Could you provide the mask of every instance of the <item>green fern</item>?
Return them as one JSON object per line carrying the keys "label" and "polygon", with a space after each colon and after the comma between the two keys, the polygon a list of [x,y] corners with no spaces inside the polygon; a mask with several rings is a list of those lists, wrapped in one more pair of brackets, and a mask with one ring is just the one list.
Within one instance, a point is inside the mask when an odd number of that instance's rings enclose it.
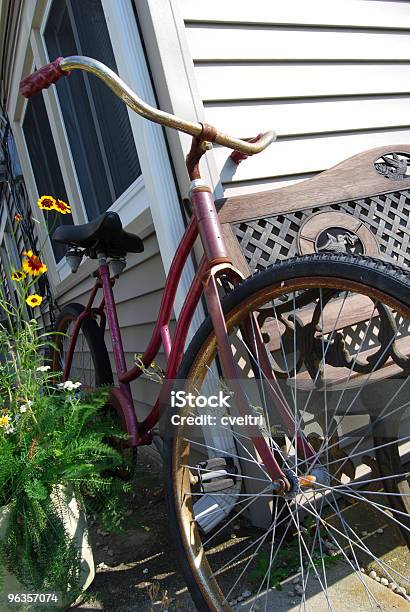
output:
{"label": "green fern", "polygon": [[[56,386],[55,375],[42,367],[48,363],[45,354],[50,336],[46,333],[41,333],[35,321],[22,321],[15,326],[16,317],[6,326],[0,326],[0,506],[7,506],[9,514],[8,528],[0,543],[0,576],[3,567],[15,575],[21,584],[31,591],[51,590],[60,592],[74,601],[79,593],[80,555],[65,528],[56,498],[61,490],[72,491],[80,507],[100,518],[105,530],[120,529],[124,513],[124,496],[130,486],[115,477],[115,470],[125,465],[122,455],[111,445],[114,441],[120,447],[125,437],[112,418],[106,415],[104,410],[109,392],[108,387],[95,392],[65,391]],[[5,307],[0,298],[0,309]]]}

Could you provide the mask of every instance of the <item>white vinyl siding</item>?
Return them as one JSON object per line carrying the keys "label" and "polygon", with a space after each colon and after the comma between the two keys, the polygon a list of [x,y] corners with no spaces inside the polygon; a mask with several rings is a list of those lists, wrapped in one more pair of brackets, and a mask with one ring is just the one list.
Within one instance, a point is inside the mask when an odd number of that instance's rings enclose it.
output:
{"label": "white vinyl siding", "polygon": [[210,0],[194,2],[190,0],[178,0],[184,18],[192,22],[203,22],[227,24],[231,23],[246,24],[266,24],[324,26],[343,26],[355,28],[366,28],[403,29],[410,28],[410,14],[406,7],[407,1],[377,0],[293,0],[293,2],[277,2],[270,0],[255,0],[251,2],[244,0]]}
{"label": "white vinyl siding", "polygon": [[275,129],[279,139],[265,152],[235,167],[229,159],[226,149],[215,147],[214,154],[226,195],[230,195],[285,185],[325,169],[362,150],[389,143],[397,144],[410,142],[410,3],[372,0],[296,1],[290,3],[238,0],[197,2],[178,0],[179,8],[185,23],[186,38],[194,66],[195,79],[204,108],[204,119],[224,131],[243,138],[248,138],[268,129]]}

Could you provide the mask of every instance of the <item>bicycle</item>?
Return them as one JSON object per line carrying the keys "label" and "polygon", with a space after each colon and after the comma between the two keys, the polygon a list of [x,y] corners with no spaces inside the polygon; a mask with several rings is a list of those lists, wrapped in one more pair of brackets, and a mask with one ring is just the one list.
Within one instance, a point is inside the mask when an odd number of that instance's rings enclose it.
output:
{"label": "bicycle", "polygon": [[[88,386],[112,385],[110,403],[117,411],[132,449],[151,442],[162,413],[164,473],[170,526],[189,590],[198,610],[231,610],[239,601],[249,610],[271,606],[272,590],[294,573],[298,574],[300,603],[304,607],[313,582],[322,589],[324,608],[332,609],[328,582],[332,556],[345,561],[372,609],[381,604],[362,568],[372,562],[398,593],[410,580],[383,560],[375,541],[359,530],[357,514],[350,520],[351,501],[360,506],[366,524],[388,525],[410,547],[410,493],[408,463],[409,346],[410,316],[410,273],[385,261],[345,253],[302,256],[279,263],[246,279],[235,269],[223,240],[211,190],[201,179],[198,163],[213,142],[250,156],[261,152],[276,138],[270,131],[249,142],[228,136],[209,125],[186,121],[145,104],[113,71],[94,59],[75,56],[56,60],[22,81],[21,93],[28,98],[74,70],[86,70],[104,81],[129,107],[147,119],[194,136],[187,160],[192,214],[169,271],[155,329],[141,361],[127,369],[112,287],[125,264],[126,252],[140,252],[144,246],[139,238],[124,231],[118,216],[110,211],[82,226],[62,226],[54,232],[54,241],[69,245],[73,270],[85,255],[98,261],[95,283],[86,305],[72,304],[63,308],[58,319],[53,369]],[[134,411],[129,383],[148,371],[162,344],[167,362],[165,376],[157,400],[149,415],[140,423]],[[199,235],[204,252],[171,338],[168,326],[181,271]],[[202,295],[206,299],[207,317],[185,351],[189,324]],[[104,336],[107,323],[112,342],[118,385],[114,380]],[[205,411],[198,399],[212,395],[225,397],[221,406]],[[103,300],[94,307],[97,290],[103,289]],[[173,401],[189,395],[191,401]]]}

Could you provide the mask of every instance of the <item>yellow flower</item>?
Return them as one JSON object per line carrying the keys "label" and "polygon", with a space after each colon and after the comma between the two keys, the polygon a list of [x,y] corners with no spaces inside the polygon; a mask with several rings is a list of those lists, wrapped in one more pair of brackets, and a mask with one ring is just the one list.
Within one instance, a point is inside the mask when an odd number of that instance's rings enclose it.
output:
{"label": "yellow flower", "polygon": [[10,417],[7,415],[0,417],[0,427],[2,427],[4,428],[8,426],[9,425]]}
{"label": "yellow flower", "polygon": [[24,271],[20,270],[18,271],[14,271],[11,276],[12,280],[17,282],[21,282],[26,276],[26,274]]}
{"label": "yellow flower", "polygon": [[22,215],[18,213],[16,213],[14,217],[15,221],[17,222],[21,222],[23,219]]}
{"label": "yellow flower", "polygon": [[39,208],[45,210],[51,210],[55,209],[56,200],[52,196],[46,195],[44,195],[39,198],[37,203]]}
{"label": "yellow flower", "polygon": [[31,250],[23,253],[27,257],[22,261],[22,266],[25,272],[31,276],[38,276],[42,274],[47,271],[47,266],[43,263],[36,254],[35,256]]}
{"label": "yellow flower", "polygon": [[29,306],[33,308],[40,305],[42,303],[43,299],[42,297],[36,294],[33,294],[28,297],[27,296],[26,302]]}
{"label": "yellow flower", "polygon": [[69,205],[60,199],[56,199],[54,206],[54,209],[62,214],[71,214],[71,209]]}

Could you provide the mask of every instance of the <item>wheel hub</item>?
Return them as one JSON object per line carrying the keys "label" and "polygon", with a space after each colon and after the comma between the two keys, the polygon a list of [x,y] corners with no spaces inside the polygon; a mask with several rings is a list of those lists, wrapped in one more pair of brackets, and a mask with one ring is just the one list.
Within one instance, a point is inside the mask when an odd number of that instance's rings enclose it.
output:
{"label": "wheel hub", "polygon": [[326,488],[330,487],[331,476],[328,470],[323,465],[316,465],[310,472],[309,474],[298,477],[292,469],[287,468],[283,469],[283,473],[289,485],[288,487],[283,480],[272,481],[272,486],[273,490],[287,499],[293,499],[303,490],[315,488],[315,485],[319,485]]}

